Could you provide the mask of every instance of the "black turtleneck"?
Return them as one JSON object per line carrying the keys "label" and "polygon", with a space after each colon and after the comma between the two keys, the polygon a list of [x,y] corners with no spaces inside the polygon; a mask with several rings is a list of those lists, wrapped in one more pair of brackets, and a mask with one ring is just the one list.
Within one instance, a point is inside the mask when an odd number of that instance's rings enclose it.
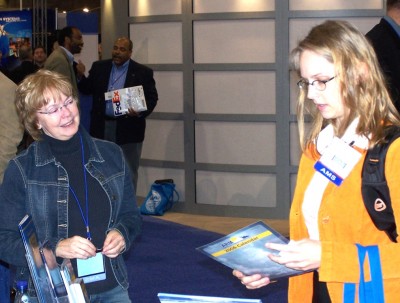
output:
{"label": "black turtleneck", "polygon": [[[69,237],[76,235],[87,238],[86,228],[78,203],[79,203],[86,220],[85,180],[82,159],[82,143],[83,145],[84,163],[87,163],[89,158],[89,150],[87,142],[82,138],[82,142],[79,132],[69,140],[64,141],[55,139],[44,134],[44,141],[48,143],[53,154],[57,162],[60,162],[62,166],[67,172],[70,186],[77,196],[77,201],[70,189],[68,197],[68,233]],[[102,248],[106,233],[110,216],[110,204],[106,193],[103,189],[98,181],[94,178],[85,170],[88,195],[88,205],[89,225],[93,244],[98,248]],[[89,294],[94,294],[109,290],[117,286],[117,283],[111,269],[111,265],[105,256],[106,273],[107,279],[102,281],[86,284],[86,288]],[[71,260],[75,271],[77,274],[76,264],[76,260]]]}

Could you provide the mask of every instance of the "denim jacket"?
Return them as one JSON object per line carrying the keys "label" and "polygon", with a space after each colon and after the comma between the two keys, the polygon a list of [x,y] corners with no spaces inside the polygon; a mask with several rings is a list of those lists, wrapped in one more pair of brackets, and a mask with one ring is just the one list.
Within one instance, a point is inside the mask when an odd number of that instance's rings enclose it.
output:
{"label": "denim jacket", "polygon": [[[68,235],[68,206],[69,184],[67,172],[55,158],[52,154],[49,145],[42,141],[36,141],[28,149],[10,161],[5,173],[4,180],[0,188],[0,259],[17,267],[16,279],[27,278],[29,273],[25,256],[25,249],[18,228],[18,224],[25,214],[30,214],[36,226],[39,241],[49,240],[54,250],[59,241],[73,235]],[[108,231],[115,228],[124,236],[127,251],[141,231],[141,220],[129,171],[124,159],[122,151],[116,144],[109,142],[92,138],[81,127],[80,131],[89,148],[89,160],[85,165],[86,171],[98,181],[107,194],[111,211],[108,224]],[[117,258],[109,259],[116,279],[125,290],[129,286],[126,266],[121,254]],[[34,287],[30,281],[29,290],[30,294],[34,295]]]}

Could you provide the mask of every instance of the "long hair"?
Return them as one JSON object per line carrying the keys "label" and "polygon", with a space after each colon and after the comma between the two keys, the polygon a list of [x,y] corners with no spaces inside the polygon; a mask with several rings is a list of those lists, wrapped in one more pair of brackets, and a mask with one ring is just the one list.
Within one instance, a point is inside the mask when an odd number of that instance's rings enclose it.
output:
{"label": "long hair", "polygon": [[[307,99],[307,89],[300,90],[297,107],[298,124],[301,148],[305,150],[317,137],[320,131],[328,124],[332,124],[336,136],[341,137],[347,128],[355,118],[359,116],[359,122],[356,130],[357,134],[366,136],[370,138],[370,146],[382,140],[384,136],[383,129],[387,124],[400,125],[400,117],[391,100],[377,58],[373,49],[362,33],[349,23],[345,21],[335,21],[329,20],[314,27],[304,39],[299,42],[297,47],[291,52],[291,66],[300,75],[300,55],[307,50],[322,56],[329,62],[334,65],[336,78],[339,84],[341,97],[345,106],[349,109],[349,114],[340,124],[336,119],[328,120],[323,117],[314,104]],[[309,113],[312,118],[312,126],[307,136],[305,130],[305,117]]]}
{"label": "long hair", "polygon": [[15,98],[15,104],[19,118],[26,130],[35,140],[39,140],[41,136],[42,132],[38,127],[37,111],[50,102],[49,96],[56,100],[61,99],[61,93],[67,97],[71,96],[78,103],[78,97],[71,84],[68,78],[58,73],[42,69],[28,76],[24,79],[16,89]]}

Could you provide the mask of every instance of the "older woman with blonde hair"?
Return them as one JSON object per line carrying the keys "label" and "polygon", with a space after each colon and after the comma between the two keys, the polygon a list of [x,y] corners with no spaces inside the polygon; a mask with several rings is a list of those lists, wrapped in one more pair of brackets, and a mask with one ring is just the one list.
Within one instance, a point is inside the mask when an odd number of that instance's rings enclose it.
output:
{"label": "older woman with blonde hair", "polygon": [[[71,259],[76,274],[83,278],[92,303],[99,302],[131,302],[127,290],[129,285],[126,268],[122,254],[129,249],[141,229],[141,219],[137,206],[129,170],[127,166],[121,149],[113,143],[92,138],[81,126],[76,92],[67,78],[57,73],[44,70],[40,70],[24,79],[16,91],[15,103],[20,120],[35,142],[9,162],[0,191],[0,259],[17,267],[16,280],[30,278],[25,256],[25,250],[18,229],[18,224],[25,214],[30,214],[36,226],[39,240],[43,243],[47,241],[60,262],[65,258]],[[29,292],[33,298],[36,294],[31,282]],[[95,258],[99,262],[89,263]]]}

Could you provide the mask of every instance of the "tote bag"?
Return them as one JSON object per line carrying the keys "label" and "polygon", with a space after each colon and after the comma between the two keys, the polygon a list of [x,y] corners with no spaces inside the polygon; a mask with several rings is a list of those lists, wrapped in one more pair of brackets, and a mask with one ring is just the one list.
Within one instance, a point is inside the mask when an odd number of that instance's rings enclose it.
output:
{"label": "tote bag", "polygon": [[141,206],[140,209],[141,214],[148,215],[154,215],[161,216],[175,204],[179,199],[179,194],[175,189],[175,185],[172,179],[166,179],[162,180],[156,180],[151,186],[149,192]]}

